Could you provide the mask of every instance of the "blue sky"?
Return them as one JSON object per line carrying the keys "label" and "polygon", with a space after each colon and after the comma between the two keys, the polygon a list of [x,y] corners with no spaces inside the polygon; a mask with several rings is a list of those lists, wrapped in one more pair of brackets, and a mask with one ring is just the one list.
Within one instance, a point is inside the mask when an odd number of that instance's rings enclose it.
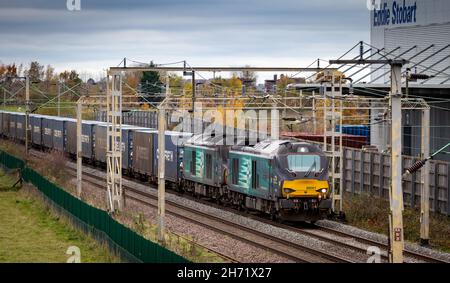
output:
{"label": "blue sky", "polygon": [[0,60],[4,63],[25,63],[34,60],[55,66],[57,70],[74,69],[95,76],[110,66],[116,65],[125,57],[144,62],[154,61],[160,63],[186,60],[192,65],[211,65],[238,66],[248,64],[254,66],[305,66],[318,58],[331,59],[340,55],[360,40],[369,41],[369,14],[365,0],[319,0],[313,1],[291,0],[139,0],[124,1],[114,0],[81,0],[81,11],[71,12],[66,9],[66,0],[14,0],[0,0]]}

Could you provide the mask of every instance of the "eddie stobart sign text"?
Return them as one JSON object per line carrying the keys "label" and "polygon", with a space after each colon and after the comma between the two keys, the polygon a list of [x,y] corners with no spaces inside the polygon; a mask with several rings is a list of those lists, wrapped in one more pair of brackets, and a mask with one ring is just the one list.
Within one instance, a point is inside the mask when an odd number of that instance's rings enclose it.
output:
{"label": "eddie stobart sign text", "polygon": [[374,8],[374,16],[373,25],[374,27],[381,26],[396,25],[400,24],[417,23],[417,2],[414,2],[414,4],[407,3],[406,0],[402,1],[393,1],[392,6],[390,6],[386,3],[381,3],[378,8]]}

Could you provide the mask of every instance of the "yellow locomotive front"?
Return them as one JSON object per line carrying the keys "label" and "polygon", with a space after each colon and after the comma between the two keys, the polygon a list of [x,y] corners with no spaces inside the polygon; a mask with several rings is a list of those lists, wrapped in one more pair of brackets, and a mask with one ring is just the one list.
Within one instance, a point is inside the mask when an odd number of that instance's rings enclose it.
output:
{"label": "yellow locomotive front", "polygon": [[279,212],[282,219],[294,221],[308,221],[313,222],[324,217],[328,214],[331,207],[331,200],[329,197],[330,190],[328,180],[328,161],[324,153],[317,147],[313,145],[305,143],[291,143],[282,151],[280,151],[276,159],[276,167],[274,171],[277,175],[279,182],[280,195],[279,196]]}

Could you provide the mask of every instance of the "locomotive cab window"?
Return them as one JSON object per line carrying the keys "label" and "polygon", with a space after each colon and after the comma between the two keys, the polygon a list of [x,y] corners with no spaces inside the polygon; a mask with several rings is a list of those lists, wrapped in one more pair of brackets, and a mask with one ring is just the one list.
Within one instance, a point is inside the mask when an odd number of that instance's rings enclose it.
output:
{"label": "locomotive cab window", "polygon": [[296,172],[307,172],[309,171],[314,172],[318,172],[322,169],[321,168],[320,156],[316,155],[289,155],[287,156],[288,166],[289,170]]}

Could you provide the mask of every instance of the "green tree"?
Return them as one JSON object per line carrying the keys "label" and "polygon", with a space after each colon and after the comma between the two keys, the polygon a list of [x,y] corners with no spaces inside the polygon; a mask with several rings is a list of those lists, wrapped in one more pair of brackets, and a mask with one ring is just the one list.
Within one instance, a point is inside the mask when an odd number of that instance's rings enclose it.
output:
{"label": "green tree", "polygon": [[26,74],[29,78],[31,82],[39,82],[43,79],[44,75],[44,66],[42,65],[40,65],[40,63],[36,61],[34,61],[30,63],[30,65],[29,69],[25,71],[25,76]]}
{"label": "green tree", "polygon": [[0,67],[0,77],[6,77],[4,78],[13,77],[17,75],[17,68],[15,64],[5,65],[1,64]]}
{"label": "green tree", "polygon": [[280,95],[286,95],[287,87],[290,84],[295,82],[294,80],[286,75],[282,74],[280,77],[280,79],[276,82],[277,86],[277,94]]}
{"label": "green tree", "polygon": [[[252,71],[244,70],[243,71],[237,72],[234,73],[233,76],[240,78],[243,84],[247,86],[256,86],[257,76],[256,72]],[[252,67],[249,65],[244,66],[247,68]]]}
{"label": "green tree", "polygon": [[77,84],[81,82],[81,78],[80,80],[79,75],[75,70],[67,71],[67,70],[65,71],[60,73],[59,76],[60,80],[67,84],[72,85],[73,85]]}
{"label": "green tree", "polygon": [[44,79],[46,82],[50,82],[54,80],[55,78],[54,74],[55,70],[51,65],[47,65],[47,67],[45,71],[45,75]]}
{"label": "green tree", "polygon": [[[162,100],[161,98],[157,98],[163,91],[163,85],[160,80],[160,76],[159,72],[155,71],[146,71],[145,73],[144,71],[141,80],[141,91],[147,98],[150,102],[157,102]],[[150,67],[154,67],[155,65],[152,60],[151,64],[150,62]]]}
{"label": "green tree", "polygon": [[183,78],[180,76],[176,74],[170,74],[169,77],[170,90],[173,95],[180,95],[182,92],[184,85]]}

